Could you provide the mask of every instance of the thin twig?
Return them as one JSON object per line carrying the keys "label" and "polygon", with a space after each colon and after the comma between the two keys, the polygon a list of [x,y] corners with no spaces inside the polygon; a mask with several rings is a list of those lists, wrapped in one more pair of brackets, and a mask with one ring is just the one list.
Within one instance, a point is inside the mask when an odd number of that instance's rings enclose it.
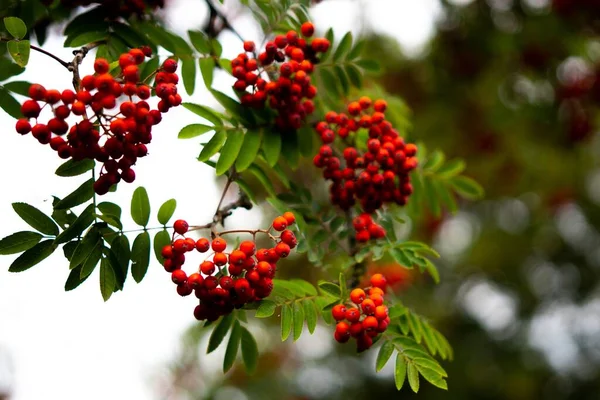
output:
{"label": "thin twig", "polygon": [[103,43],[101,42],[93,42],[77,50],[73,51],[74,57],[73,61],[69,63],[68,69],[73,73],[73,85],[76,91],[79,90],[81,80],[79,72],[79,66],[89,51]]}

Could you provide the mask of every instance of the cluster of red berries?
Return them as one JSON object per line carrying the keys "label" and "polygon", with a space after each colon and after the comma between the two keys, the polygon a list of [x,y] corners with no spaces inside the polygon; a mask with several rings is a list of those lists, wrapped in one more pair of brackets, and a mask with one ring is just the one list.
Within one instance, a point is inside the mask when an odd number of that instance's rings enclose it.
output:
{"label": "cluster of red berries", "polygon": [[[278,237],[274,237],[267,231],[247,231],[254,234],[258,232],[268,233],[276,243],[275,247],[256,249],[255,241],[242,241],[238,248],[226,253],[227,242],[220,235],[210,241],[204,237],[197,240],[183,236],[189,229],[188,222],[178,219],[174,224],[174,241],[162,249],[165,270],[171,273],[172,280],[177,286],[177,293],[182,296],[189,296],[193,291],[200,302],[193,312],[197,320],[214,320],[249,302],[257,301],[270,295],[273,288],[273,280],[276,270],[276,263],[290,254],[291,249],[297,246],[296,234],[286,228],[296,222],[293,213],[287,212],[273,220],[272,227],[275,231],[281,232]],[[185,253],[196,251],[206,254],[211,248],[213,252],[211,260],[207,259],[200,264],[197,271],[189,275],[181,269],[186,259]],[[175,233],[184,237],[175,239]]]}
{"label": "cluster of red berries", "polygon": [[[147,9],[154,9],[158,7],[164,7],[164,0],[106,0],[102,1],[94,0],[60,0],[61,6],[69,8],[75,8],[81,6],[88,6],[95,3],[100,4],[109,16],[116,17],[118,16],[127,17],[133,14],[140,15],[144,14]],[[42,3],[47,6],[53,3],[53,0],[42,0]]]}
{"label": "cluster of red berries", "polygon": [[371,277],[371,286],[365,290],[358,288],[351,290],[350,297],[351,304],[338,304],[332,308],[332,316],[337,322],[334,335],[335,340],[340,343],[347,343],[351,337],[356,339],[357,343],[357,351],[361,352],[370,348],[373,342],[373,338],[386,330],[390,322],[388,313],[388,309],[384,304],[384,298],[383,297],[386,286],[386,281],[384,276],[380,274],[376,274]]}
{"label": "cluster of red berries", "polygon": [[[120,72],[116,77],[109,73],[109,63],[103,58],[96,59],[94,65],[95,74],[83,77],[77,92],[67,89],[61,92],[57,90],[46,90],[42,85],[34,84],[29,88],[29,98],[22,104],[21,112],[25,118],[17,120],[16,131],[20,134],[24,135],[30,132],[41,144],[49,144],[51,148],[57,152],[60,158],[77,160],[94,159],[103,164],[100,176],[94,184],[94,192],[101,195],[107,193],[111,186],[122,180],[129,183],[135,181],[135,171],[131,168],[139,158],[148,154],[147,146],[152,138],[152,126],[158,124],[162,119],[161,113],[167,112],[171,107],[181,104],[182,98],[177,92],[177,62],[173,59],[168,59],[163,63],[155,77],[156,86],[153,88],[141,82],[139,66],[152,52],[147,46],[121,55],[118,61]],[[54,116],[44,124],[37,120],[44,107],[50,108]],[[158,103],[157,109],[152,109],[145,100],[149,99],[153,91],[161,99]],[[81,119],[70,126],[66,119],[73,115]],[[33,127],[29,120],[33,118],[37,119]],[[45,103],[41,107],[38,102]],[[135,95],[139,100],[133,100]]]}
{"label": "cluster of red berries", "polygon": [[[409,172],[417,167],[416,145],[406,143],[389,121],[384,120],[387,103],[383,100],[373,101],[367,97],[361,97],[358,101],[350,103],[347,108],[348,114],[342,113],[338,114],[332,111],[326,113],[325,120],[318,123],[315,128],[324,143],[313,160],[314,166],[324,169],[323,174],[324,178],[332,181],[330,192],[331,201],[345,210],[350,209],[358,200],[364,213],[356,224],[361,232],[357,239],[363,241],[384,236],[385,232],[376,224],[372,225],[371,219],[363,221],[365,214],[371,214],[388,202],[393,202],[404,206],[413,190],[410,180]],[[364,154],[357,147],[349,146],[345,148],[341,158],[337,156],[331,146],[337,135],[347,143],[350,135],[363,129],[369,133]],[[354,134],[354,142],[358,138]]]}
{"label": "cluster of red berries", "polygon": [[[313,113],[315,108],[312,99],[317,95],[317,89],[311,82],[310,74],[314,71],[314,64],[318,62],[317,55],[327,51],[330,45],[329,41],[324,38],[315,38],[308,40],[314,33],[313,23],[307,22],[301,25],[301,36],[295,31],[291,30],[285,35],[277,35],[274,40],[266,43],[264,52],[259,53],[257,58],[250,57],[245,53],[240,54],[231,62],[232,74],[237,80],[233,86],[235,90],[242,92],[241,101],[243,105],[255,108],[263,108],[266,104],[278,114],[275,120],[276,127],[282,131],[299,129],[308,114]],[[255,42],[246,41],[243,48],[247,52],[255,52]],[[260,76],[264,73],[270,77],[270,82]]]}

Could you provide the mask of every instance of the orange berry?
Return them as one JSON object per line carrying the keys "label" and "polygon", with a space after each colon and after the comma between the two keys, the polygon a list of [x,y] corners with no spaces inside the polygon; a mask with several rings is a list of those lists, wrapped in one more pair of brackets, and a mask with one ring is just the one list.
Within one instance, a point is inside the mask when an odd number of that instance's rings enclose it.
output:
{"label": "orange berry", "polygon": [[376,307],[374,302],[370,299],[366,299],[362,301],[361,306],[362,312],[367,315],[373,315]]}
{"label": "orange berry", "polygon": [[282,216],[278,216],[280,217],[276,217],[273,222],[273,228],[277,231],[282,231],[286,229],[288,224],[287,219]]}
{"label": "orange berry", "polygon": [[346,319],[351,322],[355,322],[359,321],[361,315],[359,309],[358,311],[358,308],[351,307],[353,308],[349,308],[346,310],[345,317]]}
{"label": "orange berry", "polygon": [[228,260],[227,255],[221,252],[216,252],[213,257],[213,260],[216,265],[221,266],[226,265]]}
{"label": "orange berry", "polygon": [[373,316],[367,316],[362,322],[362,323],[364,330],[372,330],[377,328],[379,324],[379,321]]}
{"label": "orange berry", "polygon": [[288,211],[283,214],[283,218],[285,218],[287,222],[288,226],[294,224],[295,220],[295,217],[293,213]]}
{"label": "orange berry", "polygon": [[218,252],[223,252],[226,248],[227,244],[225,240],[223,238],[219,237],[216,237],[212,242],[211,246],[213,251]]}
{"label": "orange berry", "polygon": [[383,290],[385,290],[387,284],[386,279],[382,274],[378,273],[373,275],[372,275],[370,279],[370,282],[373,287],[379,288]]}
{"label": "orange berry", "polygon": [[345,306],[346,305],[340,304],[336,305],[332,308],[332,314],[333,318],[337,321],[340,321],[346,318],[346,312],[347,310]]}
{"label": "orange berry", "polygon": [[203,253],[208,251],[210,247],[210,242],[205,238],[201,238],[197,240],[195,246],[197,251]]}
{"label": "orange berry", "polygon": [[388,316],[388,309],[386,306],[382,305],[375,307],[375,311],[374,316],[375,316],[377,320],[381,321],[386,319]]}
{"label": "orange berry", "polygon": [[254,242],[250,241],[243,241],[240,245],[239,249],[248,257],[253,256],[256,250],[256,246]]}
{"label": "orange berry", "polygon": [[364,301],[366,296],[364,290],[359,288],[358,288],[351,290],[350,297],[351,301],[355,303],[356,304],[360,304]]}

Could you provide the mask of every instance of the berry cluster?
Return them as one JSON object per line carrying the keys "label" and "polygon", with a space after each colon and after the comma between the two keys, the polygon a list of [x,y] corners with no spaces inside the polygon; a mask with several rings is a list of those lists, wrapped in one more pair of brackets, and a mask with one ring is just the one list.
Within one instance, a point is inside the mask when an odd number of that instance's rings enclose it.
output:
{"label": "berry cluster", "polygon": [[[364,217],[373,213],[387,202],[393,202],[404,206],[413,190],[410,180],[409,172],[417,167],[416,153],[418,148],[414,144],[406,143],[389,121],[384,120],[387,103],[383,100],[373,101],[367,97],[361,97],[358,101],[350,103],[347,108],[348,114],[330,111],[325,116],[325,120],[318,123],[315,128],[324,143],[313,160],[315,166],[323,169],[324,178],[332,181],[330,192],[331,201],[345,210],[350,209],[358,200],[364,213],[354,222],[358,232],[356,240],[363,241],[384,236],[385,232],[380,226],[373,224],[371,219]],[[336,155],[332,146],[337,134],[346,143],[353,139],[355,146],[348,145],[343,151],[342,158]],[[362,145],[356,143],[358,134],[349,137],[353,133],[358,133],[364,129],[368,137],[364,154],[356,146]]]}
{"label": "berry cluster", "polygon": [[350,299],[352,304],[338,304],[332,308],[332,316],[337,322],[334,335],[334,339],[340,343],[347,343],[351,337],[355,338],[357,342],[357,351],[361,352],[370,348],[373,342],[373,338],[386,330],[390,321],[388,314],[388,308],[383,304],[384,300],[383,296],[386,285],[386,281],[382,274],[376,274],[371,277],[371,287],[365,290],[358,288],[352,290],[350,294]]}
{"label": "berry cluster", "polygon": [[[273,280],[276,270],[276,264],[280,258],[286,258],[297,244],[295,234],[287,228],[295,222],[295,217],[290,211],[274,219],[271,227],[276,231],[281,232],[278,237],[272,236],[268,230],[246,231],[255,234],[259,232],[268,234],[276,243],[275,247],[256,249],[255,241],[242,241],[238,248],[226,253],[227,242],[219,235],[210,242],[206,237],[196,240],[184,236],[189,229],[188,222],[178,219],[174,224],[173,242],[162,249],[165,270],[171,273],[172,280],[177,286],[177,293],[182,296],[187,296],[194,292],[200,303],[194,310],[194,317],[199,320],[214,320],[249,302],[257,301],[270,295],[273,288]],[[212,249],[213,253],[199,265],[198,270],[188,276],[181,268],[185,262],[187,253],[195,250],[201,253],[205,253]],[[175,240],[175,233],[182,236]]]}
{"label": "berry cluster", "polygon": [[[152,126],[158,124],[162,119],[161,113],[165,113],[173,106],[179,105],[182,100],[177,91],[177,62],[172,59],[165,60],[155,77],[156,86],[152,88],[140,81],[140,73],[139,66],[152,51],[146,47],[140,49],[133,49],[121,55],[118,62],[120,71],[116,77],[110,74],[107,60],[100,58],[96,59],[94,65],[95,74],[84,76],[77,92],[67,89],[61,92],[53,89],[47,91],[42,85],[32,84],[29,90],[29,99],[22,104],[21,112],[25,118],[17,120],[16,131],[23,135],[30,132],[42,144],[49,144],[51,148],[57,152],[60,158],[77,160],[94,159],[103,164],[100,176],[94,184],[94,192],[101,195],[107,193],[112,185],[122,180],[129,183],[135,181],[135,171],[131,168],[139,158],[148,154],[147,146],[152,140]],[[37,120],[44,107],[50,108],[54,116],[44,124]],[[161,99],[156,109],[152,109],[145,100],[149,99],[153,91]],[[70,125],[66,120],[71,116],[79,117],[79,122]],[[29,120],[33,118],[37,119],[33,127]],[[44,103],[41,107],[38,102]],[[135,95],[139,100],[134,100]]]}
{"label": "berry cluster", "polygon": [[[264,52],[259,53],[257,58],[249,57],[246,53],[242,53],[232,60],[232,74],[237,80],[233,86],[235,90],[242,92],[241,101],[243,105],[255,108],[263,108],[266,104],[278,114],[275,120],[276,127],[282,131],[299,129],[307,116],[316,109],[312,100],[317,95],[317,89],[311,82],[310,74],[314,71],[314,64],[318,62],[317,55],[327,51],[330,45],[329,40],[322,38],[315,38],[308,40],[314,33],[313,23],[307,22],[301,26],[301,36],[295,31],[290,31],[285,35],[277,35],[274,40],[266,43]],[[248,41],[243,44],[245,52],[255,52],[255,42]],[[260,76],[266,73],[270,78],[269,82]]]}
{"label": "berry cluster", "polygon": [[[108,15],[114,18],[121,16],[122,17],[128,17],[134,14],[140,16],[144,14],[148,8],[152,10],[158,7],[164,7],[164,0],[106,0],[102,1],[94,0],[60,0],[61,6],[72,9],[81,6],[88,6],[95,3],[101,5]],[[53,0],[42,0],[42,3],[47,6],[53,3]]]}

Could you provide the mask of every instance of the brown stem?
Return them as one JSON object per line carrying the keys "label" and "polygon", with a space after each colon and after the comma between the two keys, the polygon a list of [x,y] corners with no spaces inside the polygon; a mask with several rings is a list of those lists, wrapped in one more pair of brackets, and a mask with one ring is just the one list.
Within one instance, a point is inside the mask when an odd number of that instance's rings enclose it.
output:
{"label": "brown stem", "polygon": [[68,68],[73,74],[73,85],[76,91],[78,92],[81,80],[79,72],[79,66],[89,51],[103,43],[101,42],[93,42],[77,50],[73,51],[74,59],[68,64]]}

